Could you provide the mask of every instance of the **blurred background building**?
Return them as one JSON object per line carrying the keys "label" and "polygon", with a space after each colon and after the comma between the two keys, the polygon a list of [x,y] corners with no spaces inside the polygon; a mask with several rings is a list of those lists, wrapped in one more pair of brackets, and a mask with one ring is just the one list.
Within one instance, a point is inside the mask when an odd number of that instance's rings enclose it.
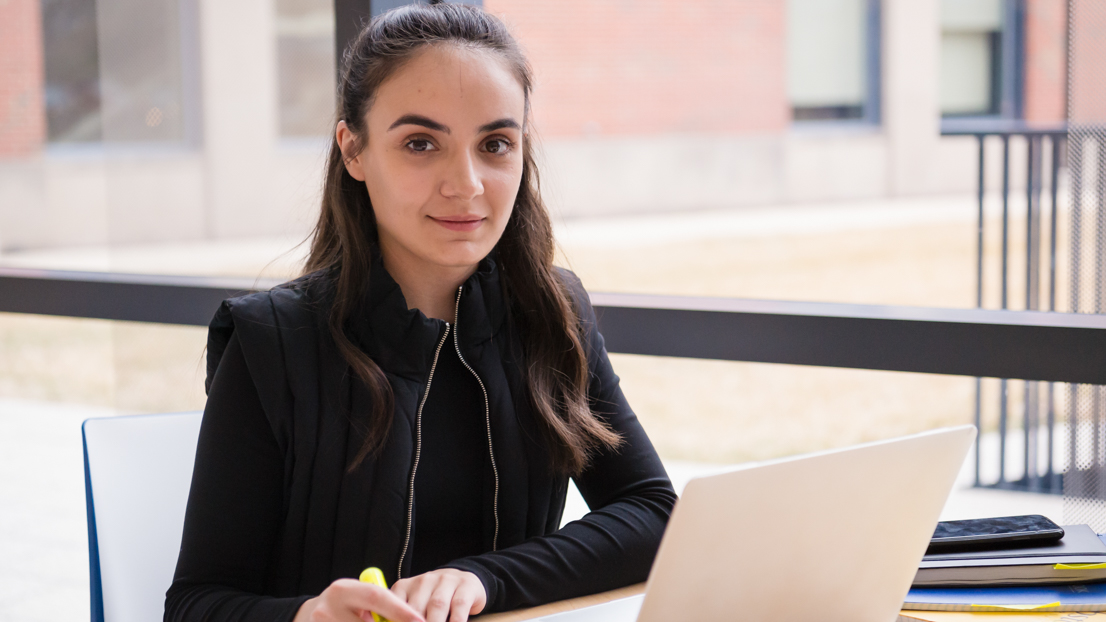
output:
{"label": "blurred background building", "polygon": [[[1063,0],[910,0],[734,0],[563,1],[487,0],[483,7],[505,19],[525,46],[537,75],[534,109],[550,203],[562,218],[972,192],[976,154],[970,138],[940,138],[942,120],[975,117],[1055,124],[1065,120],[1067,6]],[[328,0],[9,0],[0,6],[0,50],[5,78],[0,89],[0,250],[307,233],[317,206],[321,164],[334,118],[334,12]]]}

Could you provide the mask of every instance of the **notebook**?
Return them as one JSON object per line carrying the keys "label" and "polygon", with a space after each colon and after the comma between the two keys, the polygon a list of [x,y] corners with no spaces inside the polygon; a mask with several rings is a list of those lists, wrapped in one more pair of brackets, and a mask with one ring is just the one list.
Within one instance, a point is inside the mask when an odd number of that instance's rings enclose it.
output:
{"label": "notebook", "polygon": [[1091,582],[1106,579],[1106,543],[1087,525],[1064,525],[1065,536],[1054,544],[1042,546],[925,555],[913,583],[913,587],[929,587],[1023,585]]}

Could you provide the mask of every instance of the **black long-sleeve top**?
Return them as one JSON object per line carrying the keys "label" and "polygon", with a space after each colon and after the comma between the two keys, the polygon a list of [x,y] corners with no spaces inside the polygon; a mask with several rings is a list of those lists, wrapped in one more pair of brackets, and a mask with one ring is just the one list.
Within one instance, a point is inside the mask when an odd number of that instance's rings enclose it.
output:
{"label": "black long-sleeve top", "polygon": [[[483,394],[452,348],[444,348],[422,415],[422,454],[416,476],[409,576],[444,566],[470,571],[479,577],[489,597],[486,612],[532,605],[644,580],[675,496],[649,442],[622,397],[600,344],[604,367],[592,383],[616,383],[602,396],[616,399],[605,407],[623,415],[609,417],[610,426],[624,438],[619,450],[601,452],[575,481],[593,512],[562,529],[511,542],[491,552],[487,536],[492,528],[486,502],[491,495]],[[291,620],[302,603],[334,579],[355,575],[358,566],[381,565],[377,560],[353,555],[346,568],[313,578],[316,587],[293,593],[276,586],[274,567],[283,572],[289,515],[289,455],[274,432],[273,418],[256,386],[258,361],[249,359],[236,334],[228,339],[210,384],[175,580],[167,595],[166,620]],[[510,462],[511,453],[501,439],[497,451],[504,487],[511,488],[511,469],[527,468]],[[526,506],[525,499],[500,499],[504,533],[511,529],[512,513]],[[341,525],[335,523],[324,536],[333,540],[336,552],[359,548],[360,541],[343,542]]]}

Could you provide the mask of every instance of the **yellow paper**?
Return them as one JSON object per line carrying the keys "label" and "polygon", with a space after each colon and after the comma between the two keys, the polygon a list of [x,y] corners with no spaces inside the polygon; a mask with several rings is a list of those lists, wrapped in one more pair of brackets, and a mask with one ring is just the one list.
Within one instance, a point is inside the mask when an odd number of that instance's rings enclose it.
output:
{"label": "yellow paper", "polygon": [[900,620],[907,622],[1059,622],[1106,622],[1106,612],[1028,612],[1024,611],[1012,612],[959,612],[937,611],[911,611],[900,612]]}
{"label": "yellow paper", "polygon": [[1088,563],[1066,564],[1054,564],[1054,570],[1087,570],[1102,569],[1106,568],[1106,563]]}
{"label": "yellow paper", "polygon": [[1005,611],[1031,611],[1058,607],[1062,604],[1058,600],[1057,602],[1039,605],[981,605],[971,604],[972,609],[990,610],[999,609]]}

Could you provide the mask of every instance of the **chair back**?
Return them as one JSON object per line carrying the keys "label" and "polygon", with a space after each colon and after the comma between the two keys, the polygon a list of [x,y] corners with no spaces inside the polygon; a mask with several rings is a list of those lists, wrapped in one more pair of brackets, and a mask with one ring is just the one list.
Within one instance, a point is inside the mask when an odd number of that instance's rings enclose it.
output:
{"label": "chair back", "polygon": [[148,622],[163,619],[165,594],[172,581],[181,541],[185,509],[189,491],[202,412],[87,419],[82,425],[91,583],[92,622]]}

